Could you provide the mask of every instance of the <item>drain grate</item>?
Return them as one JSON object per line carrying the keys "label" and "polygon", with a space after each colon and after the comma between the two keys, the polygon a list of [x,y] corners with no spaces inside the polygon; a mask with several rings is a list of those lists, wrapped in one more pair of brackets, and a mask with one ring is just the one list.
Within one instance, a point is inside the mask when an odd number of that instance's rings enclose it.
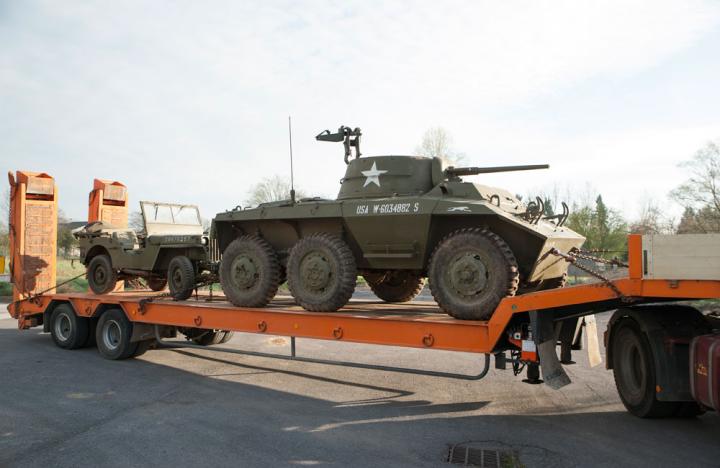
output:
{"label": "drain grate", "polygon": [[483,447],[470,443],[463,443],[449,446],[446,462],[470,467],[493,468],[520,468],[524,465],[520,463],[518,455],[514,450],[495,448]]}

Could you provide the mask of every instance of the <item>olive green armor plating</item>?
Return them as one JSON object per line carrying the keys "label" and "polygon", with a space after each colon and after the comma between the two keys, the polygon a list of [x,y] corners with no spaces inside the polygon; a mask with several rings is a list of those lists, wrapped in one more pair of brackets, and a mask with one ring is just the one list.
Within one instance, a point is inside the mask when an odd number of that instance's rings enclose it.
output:
{"label": "olive green armor plating", "polygon": [[[239,306],[263,306],[275,295],[278,283],[287,279],[291,292],[299,304],[309,310],[328,311],[342,307],[351,296],[357,274],[363,275],[372,289],[380,298],[390,302],[410,300],[422,289],[424,278],[429,277],[431,291],[441,308],[453,316],[466,319],[488,319],[503,296],[526,291],[562,286],[567,270],[567,263],[546,253],[553,248],[565,251],[582,245],[584,238],[563,225],[568,215],[566,206],[560,215],[545,217],[541,199],[525,204],[507,191],[464,181],[459,176],[482,173],[544,168],[548,166],[526,166],[491,168],[444,168],[440,159],[410,156],[359,157],[360,130],[342,127],[336,135],[326,132],[318,136],[318,140],[345,141],[347,169],[336,201],[316,198],[267,203],[251,209],[238,209],[218,214],[213,221],[212,233],[223,255],[220,270],[221,281],[226,295]],[[356,158],[349,160],[351,147],[356,147]]]}

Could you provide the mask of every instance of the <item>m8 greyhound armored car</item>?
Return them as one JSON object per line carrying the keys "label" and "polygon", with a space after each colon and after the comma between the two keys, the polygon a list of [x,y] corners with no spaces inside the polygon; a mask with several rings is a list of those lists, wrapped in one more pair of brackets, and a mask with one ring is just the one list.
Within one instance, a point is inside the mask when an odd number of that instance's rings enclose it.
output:
{"label": "m8 greyhound armored car", "polygon": [[337,133],[322,132],[316,140],[344,142],[347,169],[336,200],[312,198],[265,203],[250,209],[238,209],[218,214],[213,221],[211,236],[216,238],[221,253],[220,278],[224,293],[234,305],[249,307],[263,307],[274,297],[280,284],[286,279],[290,292],[298,304],[309,311],[335,311],[347,303],[355,289],[357,276],[362,275],[377,297],[388,302],[402,302],[411,300],[420,292],[427,277],[431,293],[443,311],[459,319],[488,319],[503,297],[525,291],[563,286],[568,263],[547,253],[553,248],[566,252],[582,245],[584,238],[563,225],[570,214],[565,204],[561,215],[547,216],[540,198],[526,205],[508,191],[464,181],[462,176],[494,172],[540,169],[549,166],[471,167],[445,167],[439,158],[404,156],[360,157],[360,129],[341,127]]}

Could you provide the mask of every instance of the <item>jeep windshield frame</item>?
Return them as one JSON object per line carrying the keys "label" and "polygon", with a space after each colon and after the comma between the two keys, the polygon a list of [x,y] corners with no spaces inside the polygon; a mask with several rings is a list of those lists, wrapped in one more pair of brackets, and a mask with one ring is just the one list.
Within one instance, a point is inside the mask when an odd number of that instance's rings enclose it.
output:
{"label": "jeep windshield frame", "polygon": [[198,207],[194,205],[177,204],[146,201],[140,201],[141,210],[146,234],[149,236],[156,235],[174,235],[178,234],[191,235],[203,235],[203,230],[202,221]]}

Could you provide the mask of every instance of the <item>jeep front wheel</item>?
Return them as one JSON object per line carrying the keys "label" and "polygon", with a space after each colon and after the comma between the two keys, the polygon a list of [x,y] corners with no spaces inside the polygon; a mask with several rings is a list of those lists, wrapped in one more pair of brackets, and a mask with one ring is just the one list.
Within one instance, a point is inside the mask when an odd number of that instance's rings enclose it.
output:
{"label": "jeep front wheel", "polygon": [[184,300],[190,297],[195,287],[195,269],[193,263],[188,257],[180,255],[173,258],[170,262],[168,268],[168,273],[167,282],[169,286],[170,293],[173,298],[177,300]]}
{"label": "jeep front wheel", "polygon": [[117,273],[114,269],[109,255],[101,254],[92,258],[87,268],[87,278],[90,289],[96,294],[106,294],[112,292],[115,288],[118,280]]}

